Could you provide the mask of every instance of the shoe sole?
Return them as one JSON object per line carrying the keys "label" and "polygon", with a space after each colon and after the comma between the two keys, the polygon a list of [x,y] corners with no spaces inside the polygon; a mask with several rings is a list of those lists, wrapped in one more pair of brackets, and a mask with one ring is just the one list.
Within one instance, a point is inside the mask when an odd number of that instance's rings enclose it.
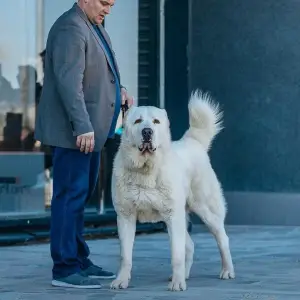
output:
{"label": "shoe sole", "polygon": [[88,278],[97,279],[105,279],[103,280],[108,279],[115,279],[116,277],[116,275],[108,276],[96,276],[92,275],[87,277],[90,277]]}
{"label": "shoe sole", "polygon": [[99,289],[103,287],[100,285],[75,285],[59,281],[55,280],[52,280],[52,286],[57,287],[71,288],[84,289]]}

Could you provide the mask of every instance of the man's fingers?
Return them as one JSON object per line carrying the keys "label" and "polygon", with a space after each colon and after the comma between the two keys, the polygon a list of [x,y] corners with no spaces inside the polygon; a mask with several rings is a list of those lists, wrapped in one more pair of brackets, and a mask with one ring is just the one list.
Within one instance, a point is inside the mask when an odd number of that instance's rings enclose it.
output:
{"label": "man's fingers", "polygon": [[81,152],[85,151],[86,139],[86,137],[82,137],[80,146],[80,150]]}
{"label": "man's fingers", "polygon": [[123,106],[124,105],[126,101],[127,98],[125,93],[122,93],[121,99],[122,101]]}
{"label": "man's fingers", "polygon": [[86,139],[85,150],[85,154],[89,153],[90,151],[91,144],[91,140],[92,138],[91,137],[87,137]]}
{"label": "man's fingers", "polygon": [[82,145],[81,144],[82,136],[78,136],[77,139],[76,144],[78,148]]}
{"label": "man's fingers", "polygon": [[94,136],[93,138],[92,136],[91,143],[90,152],[93,152],[95,144]]}
{"label": "man's fingers", "polygon": [[94,135],[90,135],[91,134],[87,135],[82,135],[77,137],[76,144],[79,149],[80,147],[80,151],[82,152],[85,152],[86,154],[90,152],[93,152],[95,144],[94,137]]}
{"label": "man's fingers", "polygon": [[128,101],[128,105],[131,106],[134,104],[134,98],[133,97],[129,97]]}

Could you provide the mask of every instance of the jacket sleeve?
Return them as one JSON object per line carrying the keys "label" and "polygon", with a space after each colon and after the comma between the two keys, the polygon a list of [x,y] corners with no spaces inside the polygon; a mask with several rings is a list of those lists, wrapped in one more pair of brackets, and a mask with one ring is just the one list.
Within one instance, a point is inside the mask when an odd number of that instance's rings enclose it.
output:
{"label": "jacket sleeve", "polygon": [[52,58],[53,70],[57,88],[68,116],[73,131],[73,135],[75,136],[94,131],[86,108],[83,90],[83,79],[85,68],[85,54],[86,40],[78,25],[71,23],[63,26],[59,29],[53,41],[51,57]]}

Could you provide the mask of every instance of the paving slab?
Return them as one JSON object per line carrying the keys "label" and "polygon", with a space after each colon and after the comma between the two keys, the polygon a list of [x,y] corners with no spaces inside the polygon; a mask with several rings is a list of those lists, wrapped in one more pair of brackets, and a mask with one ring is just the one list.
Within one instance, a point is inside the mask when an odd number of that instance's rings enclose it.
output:
{"label": "paving slab", "polygon": [[[195,257],[187,290],[183,292],[167,292],[167,279],[171,272],[170,261],[170,250],[168,237],[166,233],[138,235],[135,242],[132,279],[130,287],[126,290],[117,291],[109,289],[110,281],[102,281],[103,288],[99,290],[82,290],[55,288],[51,287],[51,263],[48,244],[10,247],[0,247],[0,300],[111,300],[176,300],[195,299],[212,300],[300,300],[300,227],[264,227],[228,226],[227,231],[230,238],[232,254],[236,270],[236,280],[220,280],[218,276],[220,271],[220,257],[215,241],[203,225],[193,227],[192,237],[195,243]],[[105,239],[88,241],[93,261],[112,271],[117,271],[119,259],[119,243],[117,238]]]}

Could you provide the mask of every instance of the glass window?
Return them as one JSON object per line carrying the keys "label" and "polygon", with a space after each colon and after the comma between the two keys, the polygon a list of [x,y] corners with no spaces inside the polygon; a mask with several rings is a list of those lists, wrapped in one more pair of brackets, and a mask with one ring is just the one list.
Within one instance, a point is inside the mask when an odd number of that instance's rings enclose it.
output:
{"label": "glass window", "polygon": [[36,105],[38,101],[42,86],[40,80],[42,76],[40,71],[41,62],[38,54],[42,49],[40,30],[42,26],[39,10],[42,2],[30,0],[7,1],[4,9],[0,10],[0,27],[2,28],[0,38],[0,216],[4,216],[42,212],[45,210],[45,181],[40,179],[44,172],[44,155],[40,153],[33,153],[34,145],[34,129]]}
{"label": "glass window", "polygon": [[16,0],[7,2],[4,10],[0,10],[0,25],[2,29],[0,37],[0,217],[18,214],[36,213],[45,211],[45,207],[49,206],[52,192],[51,171],[51,158],[44,147],[36,152],[36,142],[34,138],[34,129],[36,110],[43,84],[43,55],[48,33],[53,23],[61,14],[72,6],[75,1],[65,0]]}
{"label": "glass window", "polygon": [[0,27],[6,29],[1,31],[0,40],[0,133],[1,151],[12,151],[31,150],[34,142],[32,134],[34,129],[35,115],[35,108],[41,89],[41,85],[38,80],[37,41],[38,43],[37,29],[39,25],[36,18],[37,12],[36,1],[20,0],[18,1],[8,1],[5,10],[0,10]]}
{"label": "glass window", "polygon": [[[34,137],[34,130],[36,110],[43,86],[43,57],[48,34],[52,25],[61,14],[71,8],[75,2],[74,0],[15,0],[6,2],[5,9],[0,10],[0,25],[2,29],[0,37],[0,218],[10,214],[37,213],[50,206],[52,191],[51,168],[52,162],[50,149],[46,147],[38,147]],[[107,19],[107,29],[111,37],[122,75],[122,82],[137,99],[137,48],[138,0],[133,0],[130,6],[119,3],[113,8],[112,13]],[[122,121],[119,117],[117,129]],[[124,43],[128,46],[125,52]]]}
{"label": "glass window", "polygon": [[33,151],[35,142],[33,136],[35,120],[36,108],[42,90],[43,74],[43,51],[45,47],[49,30],[56,19],[65,11],[71,8],[75,1],[68,0],[17,0],[8,2],[4,10],[0,10],[0,27],[7,29],[2,31],[0,37],[0,151]]}

